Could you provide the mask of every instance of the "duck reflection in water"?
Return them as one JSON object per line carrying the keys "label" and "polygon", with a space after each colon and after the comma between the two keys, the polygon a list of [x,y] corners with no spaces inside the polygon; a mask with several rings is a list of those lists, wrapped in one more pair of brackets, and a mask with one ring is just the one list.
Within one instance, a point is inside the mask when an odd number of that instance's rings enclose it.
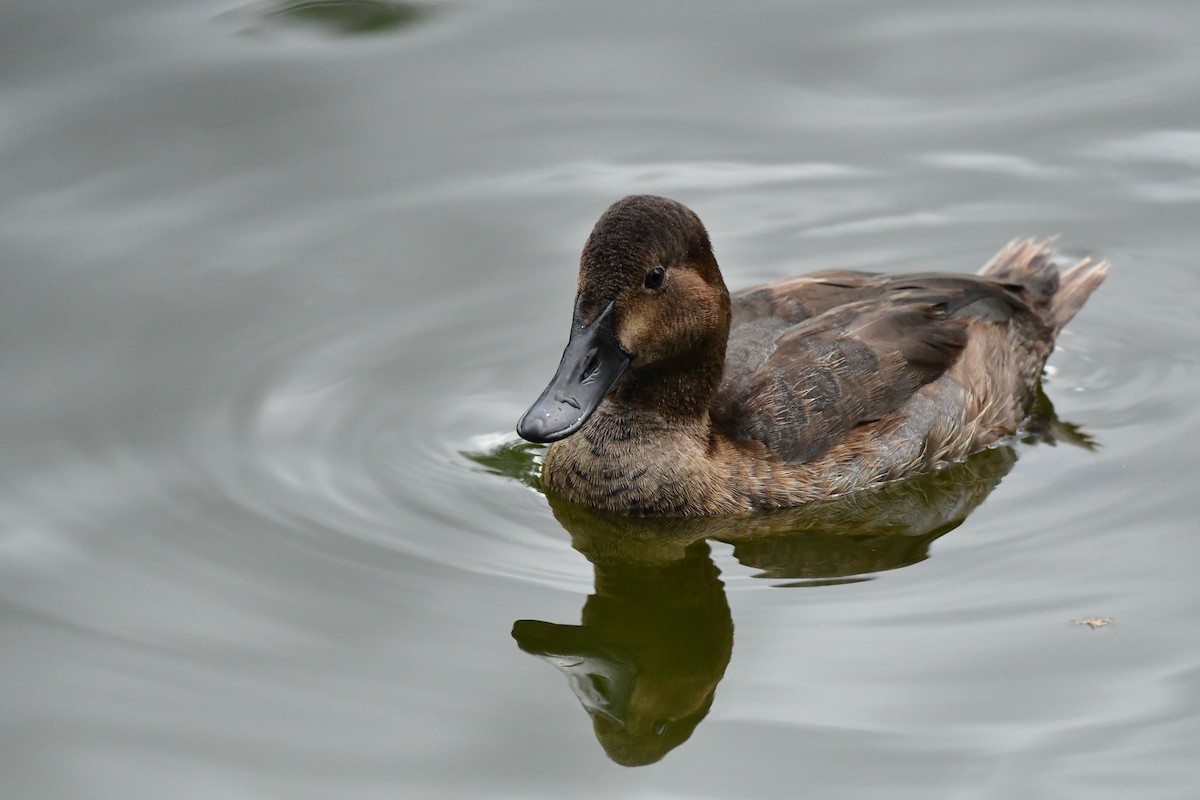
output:
{"label": "duck reflection in water", "polygon": [[653,763],[687,739],[709,709],[732,652],[733,626],[728,603],[706,540],[689,544],[655,546],[648,542],[608,542],[613,546],[584,551],[595,567],[595,590],[583,606],[581,626],[526,620],[516,622],[512,634],[523,651],[539,656],[560,669],[591,719],[596,736],[612,760],[630,766]]}
{"label": "duck reflection in water", "polygon": [[[733,622],[719,571],[710,556],[709,539],[730,543],[737,561],[784,586],[814,586],[868,580],[870,574],[907,566],[926,559],[931,542],[961,524],[1010,471],[1017,457],[1013,444],[995,447],[929,474],[774,513],[742,516],[662,519],[603,516],[548,494],[554,517],[571,534],[573,546],[594,565],[594,591],[584,603],[580,626],[520,619],[511,630],[519,648],[558,667],[592,721],[596,737],[612,760],[629,767],[654,763],[688,739],[709,710],[732,654]],[[1090,448],[1091,442],[1073,426],[1057,421],[1044,394],[1040,394],[1023,439],[1026,443],[1063,441]],[[523,444],[474,458],[488,468],[536,484],[535,451]]]}

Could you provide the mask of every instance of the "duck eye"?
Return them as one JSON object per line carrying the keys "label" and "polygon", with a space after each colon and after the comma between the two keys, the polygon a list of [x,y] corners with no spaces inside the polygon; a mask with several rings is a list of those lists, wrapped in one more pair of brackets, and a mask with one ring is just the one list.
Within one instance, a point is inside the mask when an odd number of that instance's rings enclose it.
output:
{"label": "duck eye", "polygon": [[665,276],[665,270],[661,267],[655,267],[646,274],[644,282],[644,286],[648,289],[657,289],[662,286]]}

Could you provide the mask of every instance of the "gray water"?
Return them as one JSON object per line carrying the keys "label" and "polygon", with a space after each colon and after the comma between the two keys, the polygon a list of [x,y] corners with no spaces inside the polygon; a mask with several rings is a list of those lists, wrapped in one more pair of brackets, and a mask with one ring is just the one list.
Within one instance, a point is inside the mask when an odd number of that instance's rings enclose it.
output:
{"label": "gray water", "polygon": [[[1200,795],[1200,494],[1196,490],[1200,323],[1200,6],[1186,3],[1033,2],[443,3],[406,7],[368,0],[302,6],[232,0],[7,2],[0,27],[0,797],[13,798],[737,797],[936,798],[1193,798]],[[705,220],[731,288],[826,267],[973,271],[1012,236],[1058,234],[1064,251],[1109,259],[1112,275],[1063,335],[1047,371],[1043,430],[906,488],[730,527],[622,528],[555,507],[530,484],[540,450],[515,446],[514,422],[551,376],[567,332],[579,248],[596,217],[614,199],[640,191],[686,201]]]}

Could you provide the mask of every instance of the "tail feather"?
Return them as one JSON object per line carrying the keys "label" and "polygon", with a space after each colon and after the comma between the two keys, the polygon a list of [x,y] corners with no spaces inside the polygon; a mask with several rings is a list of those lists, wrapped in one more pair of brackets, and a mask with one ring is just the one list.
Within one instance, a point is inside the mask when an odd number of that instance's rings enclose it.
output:
{"label": "tail feather", "polygon": [[979,274],[1019,288],[1028,302],[1052,328],[1055,335],[1073,318],[1090,295],[1104,279],[1108,270],[1107,262],[1096,263],[1086,257],[1062,271],[1054,264],[1053,238],[1038,242],[1031,239],[1012,241],[982,268]]}
{"label": "tail feather", "polygon": [[1107,262],[1094,263],[1091,258],[1085,258],[1061,273],[1060,281],[1061,284],[1051,303],[1051,318],[1056,334],[1072,319],[1095,289],[1101,284],[1107,275],[1109,266]]}

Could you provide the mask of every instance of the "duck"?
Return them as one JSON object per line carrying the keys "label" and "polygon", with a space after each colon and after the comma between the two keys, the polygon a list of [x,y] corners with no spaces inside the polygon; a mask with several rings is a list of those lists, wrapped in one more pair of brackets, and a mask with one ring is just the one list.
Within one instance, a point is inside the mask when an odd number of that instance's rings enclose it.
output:
{"label": "duck", "polygon": [[702,220],[681,202],[653,195],[632,195],[615,202],[599,217],[582,250],[569,339],[553,379],[516,425],[522,439],[546,445],[540,482],[548,493],[593,511],[620,515],[680,517],[736,514],[797,506],[939,469],[1016,435],[1028,414],[1056,337],[1107,275],[1108,263],[1085,258],[1060,270],[1050,241],[1013,240],[976,273],[903,273],[827,270],[728,292]]}

